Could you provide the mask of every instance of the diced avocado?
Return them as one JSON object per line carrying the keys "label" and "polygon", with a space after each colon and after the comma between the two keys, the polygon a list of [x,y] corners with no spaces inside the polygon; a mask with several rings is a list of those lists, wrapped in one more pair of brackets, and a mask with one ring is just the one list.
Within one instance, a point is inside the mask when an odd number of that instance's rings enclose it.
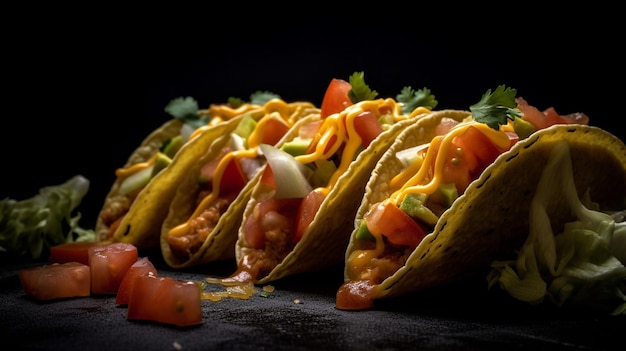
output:
{"label": "diced avocado", "polygon": [[438,220],[438,217],[429,209],[424,205],[426,201],[427,197],[425,194],[413,194],[411,193],[406,195],[400,204],[399,208],[413,218],[421,221],[429,225],[434,226]]}
{"label": "diced avocado", "polygon": [[323,159],[319,159],[314,162],[314,170],[310,182],[314,187],[321,187],[325,186],[329,183],[330,179],[337,169],[337,167],[332,160]]}
{"label": "diced avocado", "polygon": [[440,184],[437,189],[437,191],[441,196],[443,203],[446,207],[450,207],[454,201],[458,198],[458,192],[454,183],[447,183],[443,184]]}
{"label": "diced avocado", "polygon": [[536,129],[533,124],[521,118],[515,118],[513,122],[513,126],[514,130],[516,133],[520,138],[520,139],[524,139],[531,135]]}
{"label": "diced avocado", "polygon": [[366,222],[367,221],[362,221],[355,235],[355,238],[359,240],[375,241],[375,238],[371,233],[367,227]]}
{"label": "diced avocado", "polygon": [[285,152],[286,152],[295,157],[296,156],[302,155],[306,153],[312,140],[308,138],[302,138],[298,136],[290,141],[286,142],[282,145],[280,149]]}
{"label": "diced avocado", "polygon": [[151,177],[153,177],[157,174],[163,169],[167,167],[171,162],[172,161],[170,157],[163,153],[159,152],[152,168]]}
{"label": "diced avocado", "polygon": [[257,123],[250,114],[246,114],[241,120],[236,128],[234,132],[236,134],[243,138],[245,140],[249,139],[248,138],[252,133],[256,127]]}
{"label": "diced avocado", "polygon": [[151,165],[127,177],[121,182],[120,187],[118,192],[123,195],[127,195],[140,189],[147,185],[152,177],[152,172],[155,165]]}
{"label": "diced avocado", "polygon": [[378,120],[384,131],[390,128],[394,123],[393,117],[391,114],[387,113],[388,114],[384,114],[379,117]]}
{"label": "diced avocado", "polygon": [[181,135],[178,135],[174,137],[165,142],[161,149],[161,152],[170,158],[173,158],[174,156],[182,146],[183,144],[183,139]]}

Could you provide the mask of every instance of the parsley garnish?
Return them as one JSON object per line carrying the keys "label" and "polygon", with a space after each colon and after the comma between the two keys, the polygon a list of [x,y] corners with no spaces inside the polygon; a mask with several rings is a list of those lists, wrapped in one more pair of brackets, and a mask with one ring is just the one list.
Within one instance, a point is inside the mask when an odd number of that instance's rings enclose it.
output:
{"label": "parsley garnish", "polygon": [[349,82],[352,87],[350,91],[348,91],[348,96],[353,104],[355,104],[361,101],[370,100],[374,100],[378,96],[378,92],[371,90],[369,86],[365,83],[364,76],[364,72],[354,72],[349,78]]}
{"label": "parsley garnish", "polygon": [[507,119],[513,120],[517,117],[522,117],[523,115],[519,110],[515,109],[517,106],[515,99],[516,89],[510,88],[500,84],[493,93],[490,88],[483,95],[479,102],[470,106],[470,110],[473,116],[476,121],[488,125],[491,129],[499,130],[500,126],[507,124]]}
{"label": "parsley garnish", "polygon": [[430,89],[425,88],[414,91],[412,87],[408,86],[402,89],[400,94],[397,95],[396,100],[399,102],[403,103],[402,109],[402,113],[406,114],[410,114],[414,110],[419,107],[424,107],[430,110],[434,109],[437,106],[438,102],[435,98],[435,95],[431,94]]}

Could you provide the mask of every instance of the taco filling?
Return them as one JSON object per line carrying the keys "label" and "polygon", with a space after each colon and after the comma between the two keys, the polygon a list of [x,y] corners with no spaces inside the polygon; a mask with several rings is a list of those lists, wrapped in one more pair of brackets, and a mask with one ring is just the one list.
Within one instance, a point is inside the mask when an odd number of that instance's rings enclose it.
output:
{"label": "taco filling", "polygon": [[276,96],[266,92],[258,92],[251,95],[251,102],[247,103],[235,98],[230,98],[228,104],[213,104],[207,109],[199,109],[196,101],[191,98],[178,98],[173,100],[166,106],[165,111],[176,118],[164,124],[160,129],[153,132],[133,154],[125,166],[115,171],[116,181],[99,214],[97,229],[99,239],[111,239],[140,192],[144,189],[157,174],[169,165],[180,149],[188,142],[204,131],[217,125],[241,115],[260,108],[261,101]]}
{"label": "taco filling", "polygon": [[[255,190],[253,209],[245,216],[240,231],[237,272],[221,282],[239,282],[252,281],[257,282],[265,277],[291,253],[295,247],[309,231],[315,221],[325,221],[329,218],[316,218],[337,183],[361,153],[383,133],[394,125],[430,111],[437,104],[428,89],[413,91],[410,87],[403,90],[404,96],[414,100],[418,97],[423,105],[400,103],[393,99],[375,99],[377,93],[364,84],[362,73],[355,73],[350,78],[350,83],[334,79],[330,84],[322,104],[322,119],[301,127],[297,137],[286,142],[280,149],[261,144],[261,149],[268,163]],[[340,85],[343,99],[329,93]],[[329,109],[330,101],[344,101]],[[353,93],[352,101],[346,98]],[[399,101],[404,97],[399,94]]]}
{"label": "taco filling", "polygon": [[259,150],[259,144],[277,145],[287,133],[302,116],[307,116],[307,112],[317,110],[311,103],[287,103],[280,99],[272,99],[263,105],[264,112],[260,118],[256,118],[251,115],[245,115],[239,122],[235,129],[221,140],[223,144],[215,157],[202,160],[203,164],[198,168],[197,184],[193,200],[195,209],[186,221],[170,229],[167,234],[166,238],[171,254],[181,261],[189,260],[191,256],[196,254],[216,227],[222,215],[226,212],[248,183],[266,163]]}
{"label": "taco filling", "polygon": [[353,234],[350,251],[346,254],[345,281],[337,292],[336,307],[340,309],[353,310],[372,308],[376,287],[405,265],[406,261],[427,234],[432,233],[440,217],[481,173],[501,155],[506,152],[521,139],[526,138],[537,130],[558,123],[588,124],[588,117],[583,114],[559,115],[552,109],[541,112],[522,99],[515,97],[516,90],[500,86],[492,93],[490,89],[483,96],[480,102],[470,107],[472,113],[461,119],[443,117],[435,127],[433,139],[423,144],[396,152],[395,157],[405,168],[399,173],[394,175],[389,182],[390,196],[382,201],[370,204],[367,212]]}

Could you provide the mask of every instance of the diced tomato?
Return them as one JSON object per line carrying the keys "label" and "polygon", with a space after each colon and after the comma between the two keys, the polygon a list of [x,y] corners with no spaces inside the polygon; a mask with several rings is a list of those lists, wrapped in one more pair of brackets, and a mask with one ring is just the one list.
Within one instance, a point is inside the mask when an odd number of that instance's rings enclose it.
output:
{"label": "diced tomato", "polygon": [[552,108],[547,109],[543,112],[534,106],[528,104],[527,101],[520,97],[515,100],[518,104],[518,107],[523,114],[523,119],[531,123],[537,130],[546,128],[555,124],[564,124],[567,122]]}
{"label": "diced tomato", "polygon": [[357,115],[354,120],[354,127],[357,134],[361,137],[363,146],[366,147],[380,134],[383,132],[383,129],[374,113],[370,111],[364,111]]}
{"label": "diced tomato", "polygon": [[261,143],[272,145],[276,145],[280,140],[289,130],[290,126],[284,121],[281,118],[274,116],[264,119],[263,123],[258,124],[262,129],[259,131],[262,136]]}
{"label": "diced tomato", "polygon": [[[220,195],[226,195],[235,192],[239,192],[247,183],[247,177],[241,166],[235,157],[232,156],[225,168],[220,183]],[[212,182],[222,157],[211,160],[200,168],[200,179],[204,181],[208,181]]]}
{"label": "diced tomato", "polygon": [[448,117],[443,117],[440,121],[435,130],[435,134],[438,135],[444,135],[446,134],[457,125],[460,123],[456,120]]}
{"label": "diced tomato", "polygon": [[90,269],[88,265],[76,262],[68,262],[66,263],[57,263],[36,267],[26,268],[19,270],[19,277],[22,288],[27,295],[39,300],[49,300],[65,298],[82,297],[90,296]]}
{"label": "diced tomato", "polygon": [[352,104],[348,94],[352,87],[350,83],[341,79],[334,78],[331,81],[325,93],[321,107],[321,118],[323,119],[331,115],[342,111]]}
{"label": "diced tomato", "polygon": [[323,122],[323,120],[319,119],[321,120],[317,120],[301,125],[298,130],[298,135],[300,138],[307,139],[312,139],[321,126]]}
{"label": "diced tomato", "polygon": [[142,257],[135,262],[128,270],[124,276],[121,282],[117,292],[116,299],[116,304],[121,305],[127,305],[129,301],[131,291],[136,277],[142,275],[147,274],[158,275],[157,270],[150,260],[146,257]]}
{"label": "diced tomato", "polygon": [[78,262],[89,266],[89,248],[104,244],[101,242],[71,242],[53,246],[50,249],[50,255],[49,259],[50,263],[57,263]]}
{"label": "diced tomato", "polygon": [[128,270],[138,259],[138,251],[137,247],[129,243],[111,243],[111,244],[95,246],[89,249],[89,265],[91,269],[91,294],[117,294],[119,287],[124,276]]}
{"label": "diced tomato", "polygon": [[[485,168],[489,166],[500,154],[507,150],[501,150],[484,134],[478,129],[470,125],[464,132],[454,138],[446,153],[441,176],[440,183],[454,183],[459,193],[463,193],[469,184],[479,176]],[[435,165],[437,161],[434,157],[430,169],[431,178],[434,175]],[[512,140],[510,146],[516,142],[517,135],[513,133],[508,137]],[[435,153],[439,151],[440,143],[432,146]]]}
{"label": "diced tomato", "polygon": [[202,324],[201,295],[200,285],[194,282],[176,280],[170,277],[160,277],[148,274],[136,276],[131,290],[128,303],[127,316],[127,320],[138,320],[151,321],[184,327]]}
{"label": "diced tomato", "polygon": [[261,176],[260,182],[266,186],[267,186],[272,189],[276,189],[276,184],[274,175],[272,170],[271,167],[268,166],[264,167],[263,172]]}
{"label": "diced tomato", "polygon": [[199,180],[203,182],[211,182],[215,175],[218,166],[222,158],[227,154],[233,150],[229,147],[224,147],[221,151],[220,155],[209,161],[200,168]]}
{"label": "diced tomato", "polygon": [[469,126],[463,133],[454,139],[453,144],[461,148],[463,154],[471,152],[478,162],[477,166],[469,170],[474,178],[479,176],[485,168],[491,164],[504,150],[499,150],[493,142],[488,137],[475,127]]}
{"label": "diced tomato", "polygon": [[296,232],[293,238],[293,243],[296,243],[300,241],[303,235],[306,230],[310,225],[319,209],[325,197],[323,193],[314,190],[309,193],[302,201],[299,207],[297,215],[297,227]]}
{"label": "diced tomato", "polygon": [[255,206],[253,212],[246,220],[243,227],[244,235],[244,241],[254,249],[262,249],[265,245],[265,232],[272,230],[281,228],[286,231],[294,233],[295,218],[302,199],[279,199],[271,198],[266,200],[258,202]]}
{"label": "diced tomato", "polygon": [[424,228],[403,211],[390,202],[377,204],[373,206],[365,218],[368,230],[373,234],[381,234],[385,236],[390,243],[397,245],[405,245],[414,248],[421,242],[427,233]]}
{"label": "diced tomato", "polygon": [[[459,193],[463,192],[472,181],[471,175],[473,170],[477,168],[478,162],[473,153],[467,152],[455,145],[453,139],[453,142],[448,148],[442,170],[440,183],[454,183]],[[434,157],[430,167],[429,171],[431,179],[434,175],[436,162],[438,158]],[[438,155],[441,144],[441,141],[430,146],[433,150],[431,151]]]}
{"label": "diced tomato", "polygon": [[223,175],[221,179],[220,188],[220,195],[226,195],[234,192],[238,193],[244,188],[247,183],[247,177],[243,171],[238,161],[233,157],[229,162],[224,171]]}
{"label": "diced tomato", "polygon": [[564,115],[560,115],[566,123],[571,124],[577,124],[588,125],[589,123],[589,117],[585,114],[581,112],[576,112],[568,114]]}
{"label": "diced tomato", "polygon": [[125,216],[125,214],[123,214],[120,216],[109,226],[107,235],[107,239],[111,239],[114,237],[115,233],[119,227]]}

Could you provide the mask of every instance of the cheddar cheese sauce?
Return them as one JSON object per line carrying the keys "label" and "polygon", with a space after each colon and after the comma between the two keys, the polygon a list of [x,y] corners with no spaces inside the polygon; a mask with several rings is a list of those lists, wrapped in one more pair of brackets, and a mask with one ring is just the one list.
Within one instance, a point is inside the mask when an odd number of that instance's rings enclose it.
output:
{"label": "cheddar cheese sauce", "polygon": [[199,216],[213,204],[220,197],[220,185],[226,169],[230,162],[234,159],[239,161],[244,158],[254,159],[260,156],[258,148],[262,139],[262,133],[264,124],[271,119],[278,119],[285,123],[290,128],[304,115],[306,110],[316,108],[313,104],[306,102],[298,102],[288,103],[280,99],[272,99],[262,106],[263,110],[263,115],[257,122],[256,128],[252,132],[247,139],[247,149],[228,151],[219,161],[214,176],[211,181],[211,192],[205,196],[186,222],[180,224],[169,230],[168,236],[175,237],[181,237],[189,233],[191,221]]}

